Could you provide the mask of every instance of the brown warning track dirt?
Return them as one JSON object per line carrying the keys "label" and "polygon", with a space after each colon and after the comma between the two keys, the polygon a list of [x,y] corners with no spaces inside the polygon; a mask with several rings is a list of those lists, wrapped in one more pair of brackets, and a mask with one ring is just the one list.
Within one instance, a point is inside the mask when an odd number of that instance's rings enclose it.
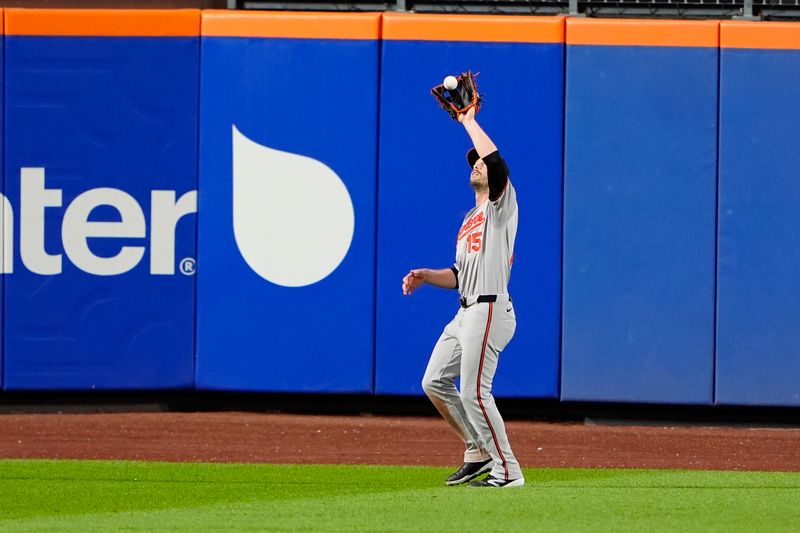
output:
{"label": "brown warning track dirt", "polygon": [[[239,412],[187,413],[140,413],[46,414],[0,414],[0,458],[119,459],[210,462],[370,464],[451,466],[461,463],[461,446],[442,419],[429,417],[317,416]],[[620,467],[800,471],[800,429],[756,429],[752,428],[609,425],[512,421],[506,424],[512,445],[523,467]]]}

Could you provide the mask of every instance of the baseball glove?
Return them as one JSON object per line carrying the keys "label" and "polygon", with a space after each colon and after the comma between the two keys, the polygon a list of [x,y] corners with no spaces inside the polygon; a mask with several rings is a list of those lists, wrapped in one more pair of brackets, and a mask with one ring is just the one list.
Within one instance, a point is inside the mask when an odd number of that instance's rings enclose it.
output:
{"label": "baseball glove", "polygon": [[479,110],[482,99],[478,91],[475,79],[477,75],[468,70],[468,71],[454,78],[457,82],[456,88],[448,89],[443,83],[433,88],[431,93],[444,110],[450,115],[453,120],[458,120],[458,115],[465,112],[471,107],[475,107],[476,112]]}

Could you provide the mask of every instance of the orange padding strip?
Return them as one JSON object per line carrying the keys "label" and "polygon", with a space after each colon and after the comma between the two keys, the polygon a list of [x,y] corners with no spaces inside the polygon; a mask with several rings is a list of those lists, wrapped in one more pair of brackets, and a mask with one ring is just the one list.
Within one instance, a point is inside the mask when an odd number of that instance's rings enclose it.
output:
{"label": "orange padding strip", "polygon": [[305,12],[239,12],[219,10],[203,10],[201,35],[206,36],[236,37],[297,38],[372,40],[379,39],[381,28],[380,21],[381,13],[327,13]]}
{"label": "orange padding strip", "polygon": [[596,45],[643,46],[702,47],[717,47],[719,42],[719,21],[632,20],[604,19],[587,19],[571,18],[567,20],[566,41],[567,45]]}
{"label": "orange padding strip", "polygon": [[533,43],[564,43],[564,17],[539,17],[476,15],[440,15],[385,13],[383,17],[383,39],[390,40],[464,41],[471,42],[510,42]]}
{"label": "orange padding strip", "polygon": [[157,9],[126,10],[106,9],[22,9],[6,8],[6,35],[51,36],[166,36],[171,37],[198,36],[200,28],[200,10],[194,9],[167,10]]}
{"label": "orange padding strip", "polygon": [[800,48],[800,23],[784,22],[765,22],[725,21],[721,25],[720,47],[725,48],[779,49],[795,50]]}

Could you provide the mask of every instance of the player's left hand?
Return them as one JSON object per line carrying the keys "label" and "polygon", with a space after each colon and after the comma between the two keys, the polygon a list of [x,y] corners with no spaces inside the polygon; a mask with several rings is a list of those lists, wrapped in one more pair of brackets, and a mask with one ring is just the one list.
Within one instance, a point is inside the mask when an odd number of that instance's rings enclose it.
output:
{"label": "player's left hand", "polygon": [[407,296],[410,295],[425,282],[424,269],[413,269],[403,279],[402,288],[403,294]]}
{"label": "player's left hand", "polygon": [[[445,78],[446,81],[434,87],[431,91],[431,93],[437,102],[448,114],[452,119],[461,121],[459,114],[466,114],[469,108],[473,107],[477,110],[480,106],[482,101],[482,97],[478,90],[476,80],[477,75],[468,70],[460,75],[452,79]],[[445,87],[445,82],[451,83],[453,81],[457,82],[452,90]]]}
{"label": "player's left hand", "polygon": [[470,120],[474,119],[475,114],[476,110],[474,106],[472,106],[464,113],[460,113],[458,116],[458,121],[463,124],[465,120]]}

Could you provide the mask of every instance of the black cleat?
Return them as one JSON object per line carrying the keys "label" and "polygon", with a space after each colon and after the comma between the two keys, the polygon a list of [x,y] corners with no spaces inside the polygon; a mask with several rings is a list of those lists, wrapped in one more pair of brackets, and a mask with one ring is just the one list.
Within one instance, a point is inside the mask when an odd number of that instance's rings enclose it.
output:
{"label": "black cleat", "polygon": [[466,462],[455,472],[448,477],[446,481],[446,484],[451,486],[465,483],[470,481],[482,474],[492,469],[492,460],[491,458],[484,461],[476,462]]}
{"label": "black cleat", "polygon": [[525,483],[524,478],[520,478],[512,480],[504,480],[490,475],[483,479],[471,482],[469,486],[472,487],[482,487],[505,488],[523,487]]}

